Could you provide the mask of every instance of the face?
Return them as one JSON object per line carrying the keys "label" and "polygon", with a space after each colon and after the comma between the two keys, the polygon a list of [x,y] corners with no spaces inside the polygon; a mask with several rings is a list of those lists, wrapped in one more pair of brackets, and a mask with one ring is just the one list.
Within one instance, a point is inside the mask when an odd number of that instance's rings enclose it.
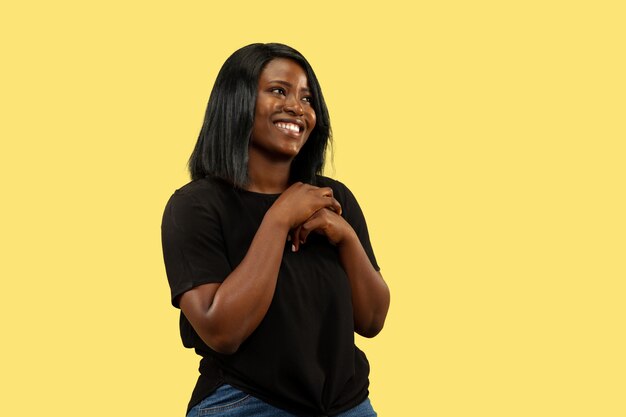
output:
{"label": "face", "polygon": [[316,123],[316,115],[311,103],[313,99],[309,89],[308,82],[304,69],[293,60],[282,58],[276,58],[267,63],[260,75],[259,79],[253,127],[250,148],[250,153],[274,160],[291,160],[295,157],[306,142]]}

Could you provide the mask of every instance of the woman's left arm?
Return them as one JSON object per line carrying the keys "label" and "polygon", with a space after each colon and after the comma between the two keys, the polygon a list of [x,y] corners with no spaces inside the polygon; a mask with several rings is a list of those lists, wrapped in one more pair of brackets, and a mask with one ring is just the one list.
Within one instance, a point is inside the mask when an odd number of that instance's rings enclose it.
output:
{"label": "woman's left arm", "polygon": [[374,337],[382,330],[389,307],[390,301],[390,294],[389,289],[379,272],[373,266],[352,226],[340,215],[331,210],[325,208],[318,211],[297,229],[293,232],[294,244],[294,250],[298,250],[300,244],[305,242],[309,233],[313,231],[325,235],[329,241],[338,247],[341,263],[349,279],[351,287],[354,316],[355,331],[365,337]]}

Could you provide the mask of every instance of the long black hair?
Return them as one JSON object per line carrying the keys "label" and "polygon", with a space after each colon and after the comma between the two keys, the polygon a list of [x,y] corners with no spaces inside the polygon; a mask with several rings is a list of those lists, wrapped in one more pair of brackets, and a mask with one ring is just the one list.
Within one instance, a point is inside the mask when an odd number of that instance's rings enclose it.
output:
{"label": "long black hair", "polygon": [[221,178],[242,189],[248,182],[248,148],[253,127],[259,75],[270,60],[277,58],[288,58],[299,64],[305,72],[313,100],[312,105],[316,115],[316,124],[307,141],[293,161],[291,167],[291,181],[300,181],[315,184],[316,175],[322,173],[327,145],[332,139],[329,115],[318,80],[311,66],[301,53],[287,45],[276,43],[256,43],[244,47],[234,52],[225,62],[219,72],[210,95],[202,128],[188,164],[192,180],[203,178],[208,176]]}

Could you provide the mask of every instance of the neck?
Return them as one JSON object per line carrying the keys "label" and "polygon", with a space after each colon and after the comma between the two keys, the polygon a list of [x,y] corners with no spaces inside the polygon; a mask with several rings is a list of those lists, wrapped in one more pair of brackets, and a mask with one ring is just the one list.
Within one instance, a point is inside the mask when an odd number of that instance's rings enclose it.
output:
{"label": "neck", "polygon": [[291,164],[292,160],[270,161],[264,158],[258,158],[252,151],[249,155],[248,170],[249,182],[246,190],[268,194],[276,194],[281,193],[289,187],[289,181]]}

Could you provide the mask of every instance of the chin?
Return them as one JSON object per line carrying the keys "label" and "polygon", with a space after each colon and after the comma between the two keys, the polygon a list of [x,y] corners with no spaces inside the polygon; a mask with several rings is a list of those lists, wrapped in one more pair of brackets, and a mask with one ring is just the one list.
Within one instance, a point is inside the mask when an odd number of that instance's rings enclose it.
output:
{"label": "chin", "polygon": [[279,153],[285,156],[285,157],[294,158],[298,155],[302,148],[303,147],[297,146],[299,147],[291,147],[283,148],[279,150]]}

